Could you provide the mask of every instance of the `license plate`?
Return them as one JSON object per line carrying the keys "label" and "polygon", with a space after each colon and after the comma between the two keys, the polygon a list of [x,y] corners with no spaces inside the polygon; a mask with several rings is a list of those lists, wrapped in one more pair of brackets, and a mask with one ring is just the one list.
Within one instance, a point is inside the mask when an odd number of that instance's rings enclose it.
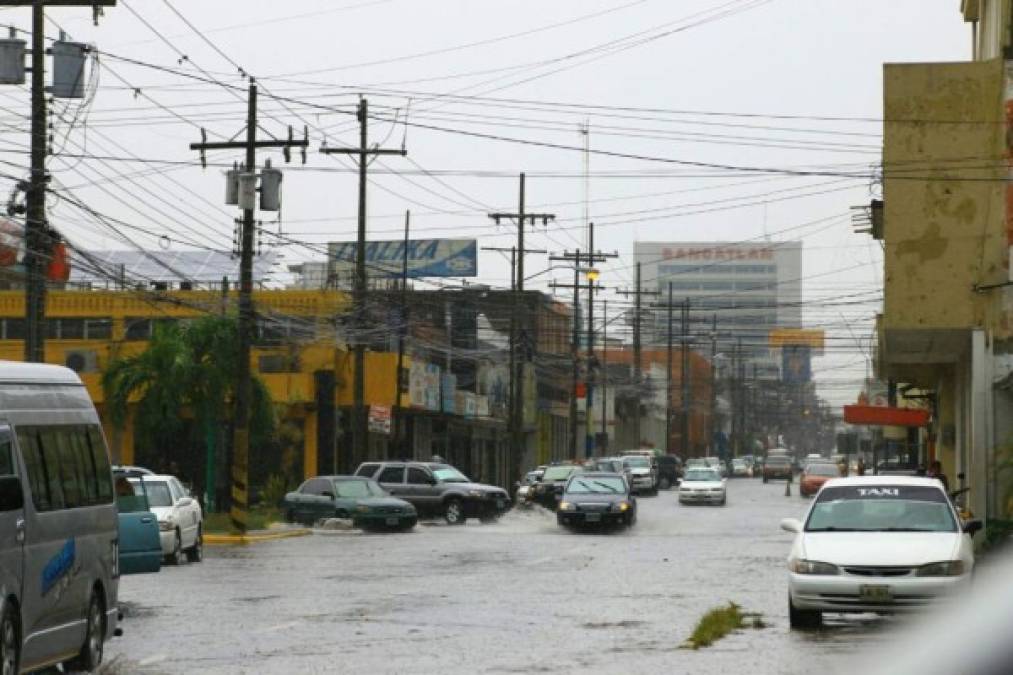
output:
{"label": "license plate", "polygon": [[503,509],[504,507],[504,501],[500,499],[496,501],[496,505],[498,509]]}
{"label": "license plate", "polygon": [[892,600],[891,590],[889,586],[881,585],[862,585],[860,588],[860,597],[864,600],[879,602],[887,602]]}
{"label": "license plate", "polygon": [[386,518],[386,525],[390,526],[394,526],[398,525],[399,521],[400,520],[396,517],[390,517]]}
{"label": "license plate", "polygon": [[586,522],[599,522],[601,519],[601,514],[595,513],[587,513],[585,517]]}

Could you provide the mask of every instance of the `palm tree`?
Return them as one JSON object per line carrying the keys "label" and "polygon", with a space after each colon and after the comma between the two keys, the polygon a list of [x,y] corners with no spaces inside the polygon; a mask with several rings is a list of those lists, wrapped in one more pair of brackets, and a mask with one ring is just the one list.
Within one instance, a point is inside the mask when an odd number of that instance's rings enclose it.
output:
{"label": "palm tree", "polygon": [[[239,362],[237,357],[238,325],[233,317],[207,315],[184,324],[166,323],[157,325],[147,348],[139,354],[113,360],[104,372],[102,380],[110,418],[114,425],[122,429],[127,419],[131,401],[136,401],[134,422],[137,442],[163,459],[178,460],[193,478],[199,475],[195,470],[204,465],[203,479],[209,503],[215,488],[216,448],[221,429],[232,417],[231,405]],[[253,448],[261,445],[274,434],[275,416],[269,393],[261,380],[252,377],[251,441]]]}

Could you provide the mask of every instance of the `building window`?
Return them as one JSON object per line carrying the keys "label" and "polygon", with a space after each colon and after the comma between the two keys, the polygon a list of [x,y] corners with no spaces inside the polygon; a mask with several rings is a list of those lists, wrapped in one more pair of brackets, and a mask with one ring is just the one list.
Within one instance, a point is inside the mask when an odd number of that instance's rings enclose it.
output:
{"label": "building window", "polygon": [[25,320],[20,318],[5,318],[0,321],[0,330],[2,330],[2,339],[11,340],[21,340],[25,339]]}
{"label": "building window", "polygon": [[62,318],[51,318],[46,321],[47,338],[57,340],[81,340],[86,339],[95,340],[111,338],[112,318],[70,318],[64,317]]}

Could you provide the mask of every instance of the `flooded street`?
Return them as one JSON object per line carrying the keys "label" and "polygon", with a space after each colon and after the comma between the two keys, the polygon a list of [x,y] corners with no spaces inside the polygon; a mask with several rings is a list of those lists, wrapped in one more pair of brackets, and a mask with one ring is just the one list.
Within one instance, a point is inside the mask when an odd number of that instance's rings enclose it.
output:
{"label": "flooded street", "polygon": [[[413,533],[384,535],[339,531],[239,548],[209,547],[205,562],[122,579],[121,600],[125,604],[124,637],[109,643],[107,656],[127,672],[174,673],[340,673],[342,663],[355,663],[355,671],[374,673],[465,672],[507,673],[632,672],[717,673],[745,672],[774,674],[846,671],[846,658],[860,642],[863,649],[882,640],[890,625],[879,619],[831,621],[821,633],[791,633],[788,628],[785,560],[791,537],[777,528],[780,518],[800,515],[807,502],[796,496],[784,497],[784,485],[745,479],[730,481],[727,507],[680,507],[674,491],[639,499],[639,523],[629,532],[572,534],[557,527],[554,515],[539,509],[513,511],[495,525],[420,525]],[[767,628],[743,630],[699,652],[679,648],[703,612],[729,601],[762,615]]]}

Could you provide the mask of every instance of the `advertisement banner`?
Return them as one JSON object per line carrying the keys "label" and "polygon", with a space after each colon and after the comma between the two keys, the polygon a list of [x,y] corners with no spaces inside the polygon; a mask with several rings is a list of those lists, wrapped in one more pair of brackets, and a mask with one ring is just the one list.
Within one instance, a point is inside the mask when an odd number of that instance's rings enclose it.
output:
{"label": "advertisement banner", "polygon": [[409,394],[410,404],[414,407],[434,411],[441,411],[441,370],[439,366],[419,361],[412,361],[409,371]]}
{"label": "advertisement banner", "polygon": [[370,432],[390,435],[392,427],[392,409],[388,406],[370,405],[368,413],[368,429]]}
{"label": "advertisement banner", "polygon": [[[412,278],[435,277],[477,277],[477,239],[428,239],[424,240],[408,240],[408,276]],[[400,278],[403,272],[405,244],[403,240],[373,241],[366,243],[366,255],[367,275],[371,278]],[[357,246],[355,242],[330,242],[328,246],[328,271],[338,279],[351,279],[355,265]]]}
{"label": "advertisement banner", "polygon": [[810,347],[805,345],[787,345],[782,347],[783,363],[782,379],[786,384],[804,384],[811,381],[811,361]]}
{"label": "advertisement banner", "polygon": [[444,374],[441,379],[442,399],[442,404],[441,408],[442,412],[455,415],[457,406],[456,401],[456,376],[452,374]]}

